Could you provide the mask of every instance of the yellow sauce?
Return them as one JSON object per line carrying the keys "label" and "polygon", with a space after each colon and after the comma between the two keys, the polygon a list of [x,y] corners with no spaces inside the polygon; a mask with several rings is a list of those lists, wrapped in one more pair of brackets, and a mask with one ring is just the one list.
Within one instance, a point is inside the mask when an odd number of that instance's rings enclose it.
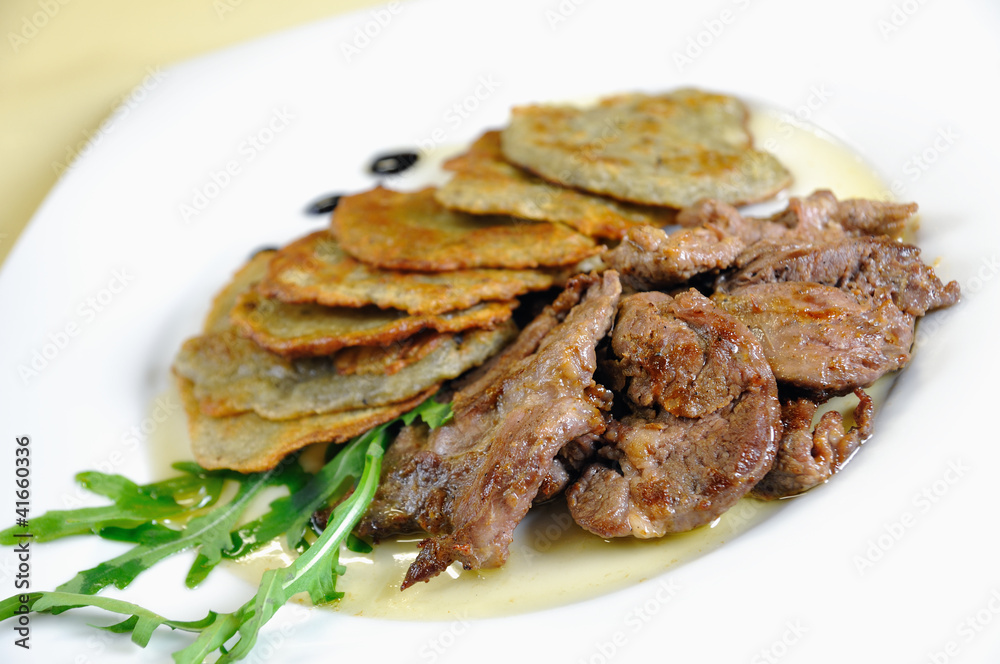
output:
{"label": "yellow sauce", "polygon": [[[146,443],[147,453],[152,467],[153,477],[159,479],[179,474],[170,467],[178,461],[194,461],[187,426],[187,419],[183,408],[177,407],[148,434]],[[184,403],[171,376],[168,389],[154,400],[151,409],[158,403],[179,404]]]}
{"label": "yellow sauce", "polygon": [[[344,549],[340,560],[348,570],[337,586],[347,595],[333,608],[349,614],[386,618],[429,620],[499,616],[562,605],[590,598],[654,577],[664,571],[708,553],[780,511],[781,503],[745,499],[713,523],[691,532],[646,541],[629,538],[605,540],[582,530],[572,521],[561,498],[533,510],[517,529],[508,562],[502,569],[463,571],[457,563],[433,580],[400,593],[399,586],[411,561],[417,556],[419,536],[403,537],[377,545],[371,554],[357,554]],[[795,181],[787,195],[806,195],[819,187],[830,189],[839,197],[883,198],[886,188],[882,179],[858,156],[826,134],[812,131],[791,121],[789,116],[766,110],[753,113],[750,125],[758,147],[771,151],[792,171]],[[182,413],[152,434],[149,445],[157,471],[162,474],[172,461],[191,458]],[[225,564],[230,571],[256,584],[265,569],[287,565],[294,558],[279,540],[241,561]],[[882,400],[893,379],[886,377],[870,390],[877,403]],[[852,395],[832,402],[831,406],[848,413],[857,400]]]}
{"label": "yellow sauce", "polygon": [[818,189],[829,189],[839,198],[867,198],[884,200],[888,189],[884,181],[860,156],[825,132],[801,124],[792,115],[769,110],[753,112],[749,125],[756,147],[773,153],[792,173],[794,180],[792,186],[781,196],[805,196]]}

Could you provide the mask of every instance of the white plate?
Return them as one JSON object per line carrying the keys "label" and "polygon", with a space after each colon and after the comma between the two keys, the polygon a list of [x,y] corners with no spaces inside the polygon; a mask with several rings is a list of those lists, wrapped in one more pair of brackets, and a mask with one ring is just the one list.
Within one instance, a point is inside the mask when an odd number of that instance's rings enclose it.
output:
{"label": "white plate", "polygon": [[[996,661],[1000,654],[1000,589],[992,475],[1000,460],[995,434],[986,429],[994,403],[999,235],[992,193],[1000,144],[995,117],[1000,11],[986,3],[851,2],[817,5],[784,0],[727,2],[682,8],[655,2],[516,1],[493,4],[427,0],[322,22],[164,70],[150,79],[55,189],[19,241],[0,274],[3,440],[0,522],[13,522],[14,437],[31,436],[32,515],[67,506],[81,494],[71,480],[78,469],[101,468],[142,480],[152,478],[151,456],[132,427],[153,428],[149,405],[166,389],[170,359],[183,339],[195,331],[212,293],[253,248],[286,241],[324,223],[301,209],[325,192],[362,190],[373,183],[363,170],[374,152],[417,145],[461,144],[488,127],[501,125],[512,104],[692,85],[730,92],[796,111],[851,144],[923,210],[919,241],[943,277],[961,281],[964,303],[921,323],[920,348],[877,418],[876,436],[836,482],[784,506],[777,515],[722,548],[647,582],[585,603],[513,617],[464,623],[388,622],[289,607],[262,634],[257,660],[290,661],[378,655],[380,661],[500,661],[524,651],[534,660],[601,662],[651,656],[679,661]],[[86,662],[162,661],[188,637],[158,631],[145,652],[121,637],[93,630],[70,616],[33,616],[30,653],[15,647],[8,623],[0,631],[4,661]],[[120,595],[169,616],[196,618],[208,609],[233,610],[252,592],[244,581],[219,571],[198,591],[183,591],[184,556],[147,572]],[[31,547],[31,589],[52,589],[78,571],[118,553],[122,547],[88,538]],[[0,550],[0,593],[14,594],[15,554]],[[196,190],[213,199],[185,224],[181,205],[194,205]],[[424,165],[403,185],[429,175]],[[21,378],[34,358],[39,374]]]}

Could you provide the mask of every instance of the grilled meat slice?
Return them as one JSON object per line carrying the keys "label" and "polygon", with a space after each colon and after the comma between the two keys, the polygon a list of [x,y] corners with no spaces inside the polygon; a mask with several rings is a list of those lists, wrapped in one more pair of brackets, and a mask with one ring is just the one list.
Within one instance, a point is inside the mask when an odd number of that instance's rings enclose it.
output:
{"label": "grilled meat slice", "polygon": [[916,204],[899,204],[861,199],[838,201],[830,191],[820,190],[805,198],[792,197],[783,211],[766,218],[745,217],[732,205],[713,199],[703,200],[680,211],[675,221],[683,228],[670,232],[649,226],[630,228],[618,246],[604,254],[605,262],[621,273],[625,283],[639,291],[675,286],[701,274],[713,274],[732,267],[741,267],[774,245],[801,247],[833,243],[852,236],[885,234],[895,236],[901,233],[907,219],[916,212]]}
{"label": "grilled meat slice", "polygon": [[692,289],[673,298],[661,293],[640,293],[623,299],[611,344],[623,373],[630,381],[627,392],[637,412],[610,423],[604,437],[612,446],[601,451],[615,462],[610,466],[593,463],[566,493],[571,513],[579,525],[603,537],[633,536],[645,539],[688,530],[712,521],[748,492],[771,467],[781,432],[780,409],[774,376],[756,339],[747,327]]}
{"label": "grilled meat slice", "polygon": [[844,394],[869,385],[886,373],[903,367],[910,360],[909,350],[914,338],[914,317],[899,310],[884,292],[877,298],[857,298],[836,287],[796,281],[752,284],[735,289],[732,293],[715,293],[712,300],[747,325],[758,338],[779,384],[792,386],[821,399]]}
{"label": "grilled meat slice", "polygon": [[921,261],[919,248],[883,237],[858,236],[810,246],[778,244],[751,247],[752,256],[745,255],[737,259],[738,271],[719,278],[716,283],[717,290],[728,293],[750,284],[786,281],[804,281],[837,287],[861,297],[876,297],[881,289],[887,292],[899,309],[912,316],[921,316],[929,311],[953,305],[961,296],[958,282],[943,285],[932,269]]}
{"label": "grilled meat slice", "polygon": [[874,407],[871,398],[859,389],[854,394],[860,399],[854,413],[855,425],[845,432],[842,415],[833,410],[823,414],[815,429],[811,431],[812,421],[819,404],[806,398],[791,399],[782,402],[782,417],[785,429],[773,467],[753,489],[752,495],[758,498],[769,500],[797,495],[826,481],[841,468],[858,448],[871,434]]}
{"label": "grilled meat slice", "polygon": [[360,532],[377,538],[422,529],[433,535],[422,542],[420,552],[401,587],[430,579],[456,560],[468,569],[500,566],[505,562],[515,526],[525,515],[549,471],[553,458],[566,443],[590,433],[602,433],[605,427],[602,409],[609,406],[608,395],[593,382],[596,343],[609,331],[621,291],[617,273],[609,271],[600,276],[576,276],[554,304],[528,325],[511,347],[464,385],[453,399],[454,419],[448,424],[431,432],[411,428],[389,449],[378,494],[360,526]]}

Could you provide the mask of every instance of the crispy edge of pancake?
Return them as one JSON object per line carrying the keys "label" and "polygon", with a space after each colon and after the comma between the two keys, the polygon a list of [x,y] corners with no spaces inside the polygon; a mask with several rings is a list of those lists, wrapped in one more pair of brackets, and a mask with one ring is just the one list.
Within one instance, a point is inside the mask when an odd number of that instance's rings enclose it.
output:
{"label": "crispy edge of pancake", "polygon": [[339,375],[331,357],[290,360],[261,349],[251,340],[241,337],[232,330],[195,337],[186,341],[174,364],[174,373],[194,382],[194,394],[202,414],[215,417],[229,416],[252,411],[269,421],[289,420],[313,415],[388,405],[407,399],[484,362],[503,348],[518,332],[512,320],[491,330],[479,329],[452,336],[421,360],[390,376],[375,374]]}
{"label": "crispy edge of pancake", "polygon": [[266,250],[257,253],[235,273],[231,279],[218,293],[214,298],[203,325],[203,331],[207,333],[221,331],[230,328],[230,313],[235,306],[239,297],[261,279],[266,273],[271,260],[277,252],[270,250]]}
{"label": "crispy edge of pancake", "polygon": [[412,336],[393,342],[390,347],[380,346],[356,346],[346,347],[335,353],[332,358],[336,371],[342,375],[392,375],[412,364],[421,360],[451,338],[452,334],[439,332],[432,330],[424,330]]}
{"label": "crispy edge of pancake", "polygon": [[[392,374],[411,364],[420,360],[440,345],[450,334],[428,329],[411,336],[395,341],[388,347],[375,345],[343,348],[335,354],[333,360],[339,373],[346,375],[357,374]],[[203,325],[203,334],[222,332],[233,327],[229,316],[240,296],[258,284],[267,272],[270,263],[278,252],[273,250],[265,250],[257,253],[240,269],[214,298]]]}
{"label": "crispy edge of pancake", "polygon": [[[289,357],[328,355],[345,347],[363,345],[385,345],[413,335],[422,330],[431,329],[445,333],[453,333],[475,328],[492,328],[510,318],[518,301],[485,302],[463,310],[435,315],[410,316],[400,311],[389,312],[372,308],[354,309],[307,304],[290,304],[263,297],[255,288],[241,295],[231,314],[233,324],[240,334],[253,340],[268,350]],[[349,318],[364,315],[383,318],[384,323],[361,330],[349,328]],[[336,324],[342,331],[332,329]]]}
{"label": "crispy edge of pancake", "polygon": [[278,251],[269,262],[265,275],[257,285],[262,295],[289,303],[314,303],[326,306],[362,307],[372,305],[382,308],[400,309],[412,314],[434,314],[468,308],[482,301],[510,300],[527,292],[548,289],[556,283],[559,276],[552,271],[500,269],[469,269],[430,273],[381,269],[356,260],[341,248],[329,230],[319,230],[295,241]]}
{"label": "crispy edge of pancake", "polygon": [[192,451],[197,462],[207,470],[225,468],[245,473],[265,471],[274,467],[288,454],[314,443],[342,443],[417,406],[437,390],[437,385],[406,401],[381,407],[356,410],[276,422],[264,419],[251,412],[227,417],[210,417],[202,414],[193,393],[193,384],[181,376],[176,377],[187,418]]}
{"label": "crispy edge of pancake", "polygon": [[574,264],[601,251],[601,247],[590,238],[564,225],[499,216],[473,215],[449,210],[436,201],[434,186],[408,193],[377,187],[371,190],[342,198],[331,219],[331,229],[344,250],[359,261],[387,269],[435,271],[482,268],[532,269],[542,267],[563,267]]}
{"label": "crispy edge of pancake", "polygon": [[[769,199],[791,183],[791,174],[772,154],[753,149],[746,107],[736,98],[686,88],[659,95],[631,94],[606,98],[588,108],[542,105],[515,107],[509,126],[502,132],[502,148],[505,158],[548,180],[634,203],[686,207],[703,198],[713,198],[737,205]],[[640,135],[645,136],[642,150],[637,146]],[[660,137],[659,145],[648,137]]]}
{"label": "crispy edge of pancake", "polygon": [[509,215],[532,220],[563,223],[590,237],[620,240],[631,227],[638,225],[664,226],[672,223],[677,211],[673,208],[637,205],[559,185],[537,176],[506,161],[501,151],[500,130],[485,132],[466,152],[445,162],[443,168],[454,173],[453,177],[436,191],[435,198],[447,208],[474,214]]}

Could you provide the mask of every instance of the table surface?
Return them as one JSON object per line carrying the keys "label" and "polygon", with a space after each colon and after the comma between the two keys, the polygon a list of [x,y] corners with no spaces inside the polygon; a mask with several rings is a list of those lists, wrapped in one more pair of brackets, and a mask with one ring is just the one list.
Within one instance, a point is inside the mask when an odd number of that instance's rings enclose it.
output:
{"label": "table surface", "polygon": [[0,31],[6,43],[0,45],[0,150],[5,164],[0,169],[0,266],[18,237],[68,164],[85,150],[88,141],[114,109],[147,76],[178,61],[304,23],[381,4],[383,0],[171,0],[167,2],[135,2],[131,0],[4,0],[0,5]]}

